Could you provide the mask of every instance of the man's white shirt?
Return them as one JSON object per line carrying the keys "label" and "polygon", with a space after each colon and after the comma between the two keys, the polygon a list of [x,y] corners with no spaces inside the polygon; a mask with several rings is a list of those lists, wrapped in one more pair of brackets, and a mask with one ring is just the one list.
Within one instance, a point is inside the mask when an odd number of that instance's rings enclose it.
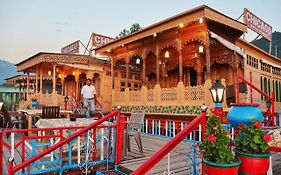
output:
{"label": "man's white shirt", "polygon": [[96,90],[94,86],[93,85],[87,86],[89,85],[84,85],[82,88],[81,93],[83,96],[83,98],[88,98],[86,99],[90,98],[94,98],[95,93],[96,95]]}

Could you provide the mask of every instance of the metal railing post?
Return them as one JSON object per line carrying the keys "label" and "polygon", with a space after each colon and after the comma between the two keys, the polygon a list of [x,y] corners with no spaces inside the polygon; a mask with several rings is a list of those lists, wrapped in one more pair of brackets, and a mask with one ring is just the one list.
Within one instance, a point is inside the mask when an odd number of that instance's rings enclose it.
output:
{"label": "metal railing post", "polygon": [[8,159],[8,175],[13,175],[13,169],[14,159],[15,158],[11,157]]}

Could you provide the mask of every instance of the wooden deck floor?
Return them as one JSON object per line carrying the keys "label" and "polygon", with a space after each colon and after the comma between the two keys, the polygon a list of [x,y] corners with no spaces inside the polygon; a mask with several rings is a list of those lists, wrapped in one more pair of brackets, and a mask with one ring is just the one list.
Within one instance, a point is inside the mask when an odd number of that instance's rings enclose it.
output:
{"label": "wooden deck floor", "polygon": [[[128,152],[126,158],[121,162],[121,166],[133,171],[142,164],[165,144],[169,141],[169,139],[150,136],[142,136],[143,145],[143,149],[144,153],[141,155],[133,139],[131,139],[132,152]],[[191,143],[186,142],[182,142],[172,151],[170,155],[171,167],[171,171],[177,175],[181,175],[192,174],[192,161],[188,158],[187,153],[189,152],[191,156]],[[162,160],[150,171],[146,174],[156,175],[157,174],[162,175],[167,169],[168,158],[166,157]],[[281,175],[281,153],[272,153],[273,171],[273,175]],[[8,159],[10,155],[8,151],[4,151],[3,162],[3,175],[7,175]],[[20,151],[16,149],[15,154],[15,163],[18,164],[21,160]],[[26,156],[29,156],[31,153],[29,149],[26,149]],[[38,169],[42,167],[33,167]],[[201,167],[198,168],[201,169]]]}
{"label": "wooden deck floor", "polygon": [[[141,155],[133,139],[131,140],[132,146],[132,152],[129,152],[125,160],[121,161],[121,166],[125,167],[125,168],[133,171],[146,161],[150,157],[156,152],[165,144],[169,141],[169,139],[163,138],[156,138],[152,136],[142,136],[143,143],[144,153]],[[187,158],[187,154],[191,149],[191,143],[183,142],[179,145],[170,153],[171,169],[176,175],[183,175],[192,174],[192,164],[191,160]],[[146,174],[153,175],[163,175],[163,172],[167,170],[167,156],[162,160],[150,171]],[[272,153],[273,175],[281,175],[281,153]],[[199,168],[201,169],[201,165]]]}

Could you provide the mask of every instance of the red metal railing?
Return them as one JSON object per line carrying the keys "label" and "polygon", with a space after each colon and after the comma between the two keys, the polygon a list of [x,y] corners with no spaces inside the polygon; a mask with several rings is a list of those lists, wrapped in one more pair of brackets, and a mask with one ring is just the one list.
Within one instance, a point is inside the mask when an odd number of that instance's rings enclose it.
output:
{"label": "red metal railing", "polygon": [[172,139],[157,152],[151,157],[143,164],[134,171],[131,175],[142,175],[146,173],[152,168],[160,161],[170,152],[182,141],[193,131],[199,127],[199,125],[202,125],[202,138],[204,138],[204,135],[206,131],[206,112],[204,112],[197,117],[186,127],[180,132]]}
{"label": "red metal railing", "polygon": [[[9,130],[5,130],[0,133],[0,169],[2,172],[3,166],[2,162],[3,152],[4,147],[8,148],[8,150],[15,149],[21,146],[22,150],[21,149],[22,155],[22,163],[14,166],[13,162],[9,162],[9,175],[11,175],[17,172],[22,169],[22,171],[32,163],[45,156],[55,150],[62,147],[64,144],[68,144],[73,140],[85,134],[89,131],[93,130],[94,134],[97,128],[105,128],[108,126],[98,126],[112,118],[116,117],[117,120],[114,126],[112,126],[116,128],[116,148],[114,162],[115,165],[119,164],[121,160],[122,152],[122,145],[125,123],[126,117],[120,115],[120,111],[118,110],[109,114],[86,127],[71,127],[49,128],[23,129]],[[25,160],[25,141],[29,139],[40,139],[57,138],[61,138],[59,142],[51,146],[42,152],[27,160]],[[11,134],[14,133],[21,133],[22,139],[17,143],[12,146],[7,143],[3,140],[3,134]],[[40,132],[53,131],[58,129],[59,133],[52,135],[45,135],[25,136],[25,133],[30,132]],[[63,130],[79,130],[66,138],[63,137]]]}
{"label": "red metal railing", "polygon": [[[240,93],[239,91],[240,87],[240,82],[243,82],[250,86],[251,103],[253,102],[252,99],[253,99],[252,96],[252,89],[256,90],[259,93],[263,96],[265,97],[272,102],[271,111],[271,125],[274,126],[274,113],[275,115],[274,106],[275,108],[274,101],[275,103],[274,91],[271,92],[271,96],[270,96],[252,84],[252,82],[250,82],[243,78],[239,73],[238,71],[237,78],[237,88],[238,86],[236,93],[237,93],[236,96],[236,103],[239,103],[240,101],[240,95],[239,97]],[[250,73],[250,80],[252,79]]]}

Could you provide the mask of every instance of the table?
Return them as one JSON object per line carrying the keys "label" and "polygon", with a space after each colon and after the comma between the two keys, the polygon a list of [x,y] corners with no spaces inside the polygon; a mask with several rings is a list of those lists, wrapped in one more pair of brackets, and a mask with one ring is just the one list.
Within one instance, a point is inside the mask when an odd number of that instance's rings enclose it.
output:
{"label": "table", "polygon": [[[70,119],[68,118],[61,118],[57,119],[40,119],[36,122],[35,126],[38,128],[51,128],[60,127],[83,126],[87,126],[97,121],[98,120],[96,120],[92,118],[77,118],[76,121],[70,121]],[[104,140],[102,137],[101,142],[101,160],[105,159],[104,158]],[[97,136],[98,135],[102,134],[103,135],[105,134],[103,128],[99,129],[101,130],[96,131]],[[102,123],[102,125],[107,126],[114,124],[106,121]],[[67,132],[63,132],[63,136],[66,137],[68,137],[68,133]],[[75,143],[73,146],[73,149],[77,149],[77,145]],[[64,152],[65,151],[67,150],[63,148]],[[113,130],[112,133],[113,135]],[[41,132],[40,134],[42,134]],[[93,134],[92,132],[91,134]],[[80,142],[79,143],[80,145]]]}
{"label": "table", "polygon": [[[40,118],[40,116],[42,113],[42,109],[22,109],[24,110],[19,110],[19,112],[26,114],[27,118],[28,125],[27,129],[31,129],[32,127],[32,119],[33,117]],[[66,115],[66,117],[73,112],[70,110],[60,110],[60,115]],[[28,132],[28,135],[31,135],[31,132]]]}

